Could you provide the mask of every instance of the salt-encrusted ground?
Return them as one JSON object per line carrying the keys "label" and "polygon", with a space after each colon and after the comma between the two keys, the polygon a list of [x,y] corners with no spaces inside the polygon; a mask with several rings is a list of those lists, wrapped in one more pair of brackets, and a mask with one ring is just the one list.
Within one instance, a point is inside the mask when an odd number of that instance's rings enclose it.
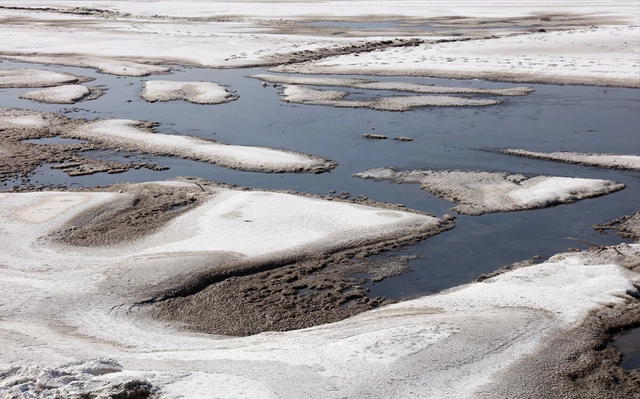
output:
{"label": "salt-encrusted ground", "polygon": [[222,86],[213,82],[187,82],[165,81],[155,80],[157,81],[149,81],[145,82],[141,96],[144,99],[149,102],[162,101],[160,102],[175,100],[184,100],[198,104],[220,104],[238,99],[229,92]]}
{"label": "salt-encrusted ground", "polygon": [[390,180],[396,183],[420,184],[420,188],[445,200],[460,203],[451,209],[461,214],[476,215],[494,212],[506,212],[541,208],[561,204],[571,203],[584,199],[603,195],[624,189],[624,184],[604,180],[547,176],[538,176],[530,178],[521,175],[493,172],[449,171],[398,171],[388,168],[366,170],[353,176],[361,178],[379,180]]}
{"label": "salt-encrusted ground", "polygon": [[549,153],[529,151],[520,149],[507,149],[502,151],[506,154],[534,158],[571,163],[608,168],[614,168],[636,170],[640,170],[640,155],[611,154],[587,154],[571,152],[555,152]]}
{"label": "salt-encrusted ground", "polygon": [[[119,186],[120,192],[65,192],[0,194],[3,238],[0,253],[3,321],[0,325],[1,370],[0,395],[9,396],[23,392],[69,395],[73,392],[125,389],[159,390],[166,397],[325,397],[390,396],[415,397],[472,396],[491,382],[501,386],[509,381],[494,378],[543,347],[544,342],[560,338],[603,304],[623,306],[637,295],[638,274],[620,265],[636,268],[640,247],[626,245],[601,253],[563,254],[539,265],[525,267],[443,293],[381,308],[337,323],[284,333],[267,333],[245,338],[223,338],[183,332],[169,325],[139,318],[136,303],[200,270],[203,259],[218,269],[232,269],[237,262],[259,261],[270,254],[312,256],[342,247],[359,248],[364,244],[396,239],[407,235],[436,233],[446,222],[426,215],[268,192],[231,190],[219,187],[205,189],[188,181]],[[148,190],[156,192],[166,189],[197,197],[198,205],[157,228],[136,233],[123,242],[109,246],[80,247],[61,242],[69,231],[80,229],[99,237],[101,230],[92,230],[92,224],[135,206],[135,197]],[[534,398],[546,389],[542,385],[527,392]],[[65,379],[47,366],[70,372]],[[24,369],[13,365],[33,365],[41,368]],[[532,380],[542,371],[530,370]]]}
{"label": "salt-encrusted ground", "polygon": [[594,85],[607,86],[640,87],[640,65],[638,48],[640,48],[640,26],[605,26],[559,32],[540,32],[496,38],[479,39],[462,42],[424,43],[416,47],[397,48],[354,55],[342,55],[304,63],[276,67],[273,71],[324,74],[400,75],[443,77],[465,79],[482,79],[515,82]]}
{"label": "salt-encrusted ground", "polygon": [[48,87],[81,82],[88,81],[89,79],[65,73],[34,69],[4,69],[0,71],[0,88],[13,88]]}
{"label": "salt-encrusted ground", "polygon": [[[17,59],[95,67],[103,72],[131,76],[166,72],[167,68],[159,64],[172,63],[217,67],[285,64],[304,61],[309,63],[281,66],[279,70],[313,73],[403,74],[448,77],[479,78],[510,81],[591,84],[639,87],[638,57],[640,12],[634,0],[619,0],[614,3],[589,3],[573,0],[558,2],[543,1],[525,6],[515,1],[501,2],[499,7],[491,3],[467,0],[452,11],[448,2],[417,3],[409,1],[388,3],[372,0],[321,2],[252,2],[182,1],[178,4],[168,1],[81,1],[0,1],[0,54]],[[391,29],[346,29],[336,32],[330,28],[309,28],[300,22],[323,21],[401,21],[430,25],[435,29],[417,30],[402,26]],[[407,36],[426,41],[420,44],[394,40]]]}
{"label": "salt-encrusted ground", "polygon": [[59,104],[73,104],[82,100],[89,100],[97,98],[103,93],[98,87],[89,87],[82,85],[65,85],[63,86],[59,86],[26,92],[20,95],[19,98],[41,102]]}

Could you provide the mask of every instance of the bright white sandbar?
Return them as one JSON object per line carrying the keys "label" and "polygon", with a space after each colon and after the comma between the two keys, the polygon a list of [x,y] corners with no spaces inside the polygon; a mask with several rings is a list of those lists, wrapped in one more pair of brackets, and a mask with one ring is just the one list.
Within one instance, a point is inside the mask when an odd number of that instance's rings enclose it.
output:
{"label": "bright white sandbar", "polygon": [[21,94],[19,97],[23,99],[31,100],[40,102],[60,104],[73,104],[83,99],[91,94],[91,89],[82,85],[66,85],[64,86],[60,86],[39,90],[31,91]]}
{"label": "bright white sandbar", "polygon": [[258,147],[227,145],[194,137],[162,134],[154,133],[139,127],[139,122],[131,120],[102,120],[82,126],[66,134],[68,137],[99,141],[115,147],[125,147],[130,150],[178,156],[183,158],[199,160],[234,169],[270,172],[306,172],[319,170],[323,171],[332,167],[329,162],[321,158],[304,154]]}
{"label": "bright white sandbar", "polygon": [[219,104],[229,102],[237,99],[222,86],[213,82],[189,82],[159,81],[148,81],[144,83],[141,97],[149,102],[161,101],[162,102],[174,100],[184,100],[198,104]]}
{"label": "bright white sandbar", "polygon": [[609,168],[629,169],[634,170],[640,170],[640,156],[636,155],[606,154],[601,154],[566,152],[538,152],[519,149],[507,149],[502,152],[507,154],[535,158],[594,166]]}
{"label": "bright white sandbar", "polygon": [[572,203],[584,199],[608,194],[623,189],[624,184],[606,180],[550,176],[537,176],[529,179],[522,175],[493,172],[419,170],[409,171],[396,171],[391,168],[374,168],[355,174],[355,177],[378,180],[390,180],[397,183],[420,184],[420,188],[433,194],[442,199],[460,204],[451,209],[461,214],[478,215],[494,212],[506,212],[542,208],[555,205]]}
{"label": "bright white sandbar", "polygon": [[62,84],[75,83],[88,80],[87,79],[65,73],[55,72],[46,70],[28,69],[24,68],[22,69],[8,69],[6,70],[0,69],[0,88],[43,87],[57,86]]}

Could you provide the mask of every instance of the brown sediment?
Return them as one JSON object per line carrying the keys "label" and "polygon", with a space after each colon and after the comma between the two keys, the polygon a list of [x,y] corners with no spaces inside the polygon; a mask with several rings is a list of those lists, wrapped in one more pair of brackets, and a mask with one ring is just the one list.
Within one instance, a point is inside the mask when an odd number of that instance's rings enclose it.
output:
{"label": "brown sediment", "polygon": [[605,234],[610,230],[617,230],[616,235],[625,238],[637,241],[640,241],[640,211],[636,211],[633,215],[626,215],[602,224],[594,224],[592,227],[599,232]]}
{"label": "brown sediment", "polygon": [[[52,233],[50,237],[56,241],[75,246],[108,246],[132,241],[156,231],[170,220],[195,206],[203,197],[202,189],[197,184],[181,186],[146,183],[137,184],[119,183],[108,187],[99,189],[90,188],[91,192],[100,191],[117,192],[129,194],[126,199],[102,208],[93,209],[68,222],[63,230]],[[89,191],[88,188],[74,191]]]}
{"label": "brown sediment", "polygon": [[193,295],[172,298],[156,303],[150,313],[159,320],[182,322],[190,330],[207,333],[237,336],[245,336],[267,331],[283,331],[305,328],[341,320],[362,312],[394,302],[381,297],[369,298],[366,289],[362,288],[362,283],[380,281],[387,277],[403,273],[408,270],[407,257],[388,257],[377,260],[363,259],[349,259],[338,253],[326,260],[313,260],[300,262],[272,270],[241,276],[234,276],[213,284]]}

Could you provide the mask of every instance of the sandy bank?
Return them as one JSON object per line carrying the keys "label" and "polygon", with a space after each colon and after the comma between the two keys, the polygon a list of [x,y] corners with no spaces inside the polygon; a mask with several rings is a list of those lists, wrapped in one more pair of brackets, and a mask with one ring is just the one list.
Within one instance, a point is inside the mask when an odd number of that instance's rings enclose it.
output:
{"label": "sandy bank", "polygon": [[67,133],[66,137],[91,140],[103,143],[113,148],[121,148],[129,150],[161,155],[173,156],[207,162],[229,168],[250,171],[273,173],[300,172],[322,173],[335,167],[335,163],[322,158],[300,153],[257,147],[227,145],[195,137],[153,133],[148,125],[140,121],[126,120],[103,120],[85,124]]}

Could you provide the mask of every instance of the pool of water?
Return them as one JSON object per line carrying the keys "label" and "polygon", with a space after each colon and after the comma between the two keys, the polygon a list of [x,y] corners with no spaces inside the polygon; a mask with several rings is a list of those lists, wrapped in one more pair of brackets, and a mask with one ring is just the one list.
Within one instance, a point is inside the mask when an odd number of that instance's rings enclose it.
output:
{"label": "pool of water", "polygon": [[24,143],[42,145],[55,144],[53,145],[72,144],[78,144],[87,143],[87,141],[83,140],[67,138],[59,137],[48,137],[50,138],[31,139],[21,141]]}
{"label": "pool of water", "polygon": [[640,369],[640,328],[636,328],[621,334],[621,335],[614,339],[614,344],[623,354],[621,365],[625,370]]}
{"label": "pool of water", "polygon": [[[344,109],[321,106],[288,104],[278,100],[278,89],[246,76],[266,72],[262,69],[215,70],[195,68],[175,68],[172,75],[138,78],[116,77],[97,73],[90,69],[40,65],[3,61],[0,68],[35,67],[69,72],[96,78],[90,85],[104,85],[107,90],[102,97],[72,106],[45,104],[19,99],[18,95],[30,89],[0,89],[0,105],[62,113],[71,118],[125,118],[158,122],[160,133],[199,136],[230,144],[281,148],[326,157],[339,163],[335,169],[326,174],[267,174],[235,171],[204,163],[167,157],[138,155],[122,158],[122,153],[107,151],[84,153],[96,158],[147,162],[170,167],[166,171],[132,170],[125,173],[71,177],[46,165],[39,167],[29,184],[65,184],[71,186],[101,186],[122,181],[135,182],[166,179],[178,176],[195,176],[231,184],[269,189],[293,190],[326,195],[332,190],[366,196],[373,200],[395,203],[441,216],[455,205],[438,199],[416,186],[362,180],[351,176],[368,168],[489,170],[514,173],[607,179],[625,183],[626,189],[616,193],[572,204],[532,211],[457,217],[456,228],[396,253],[422,256],[410,261],[411,272],[370,285],[370,295],[394,298],[407,298],[437,291],[471,281],[479,275],[509,264],[539,255],[545,258],[569,248],[588,249],[580,240],[598,245],[615,244],[625,241],[613,235],[599,235],[590,226],[636,211],[640,202],[640,172],[604,169],[508,156],[498,152],[504,148],[522,148],[535,151],[568,151],[629,154],[640,152],[640,89],[545,85],[531,85],[536,91],[524,97],[502,97],[503,104],[486,107],[426,107],[407,112],[385,112],[366,109]],[[143,82],[152,79],[219,82],[241,97],[236,101],[219,105],[197,105],[182,101],[148,103],[139,98]],[[521,85],[473,80],[456,80],[403,77],[380,77],[380,81],[404,81],[440,85],[474,87],[508,87]],[[412,142],[363,139],[363,133],[412,137]],[[381,96],[379,91],[358,90],[358,98]],[[9,190],[18,180],[0,188]]]}

